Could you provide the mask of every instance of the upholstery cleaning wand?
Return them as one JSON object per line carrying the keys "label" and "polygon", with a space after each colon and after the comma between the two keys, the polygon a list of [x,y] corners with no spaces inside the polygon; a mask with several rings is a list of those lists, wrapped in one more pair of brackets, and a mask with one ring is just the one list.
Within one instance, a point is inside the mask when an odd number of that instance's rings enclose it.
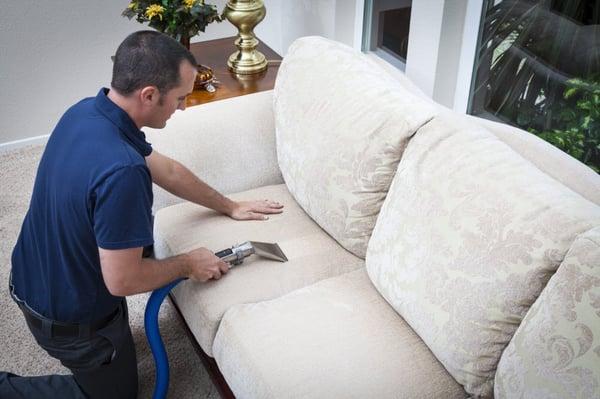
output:
{"label": "upholstery cleaning wand", "polygon": [[[158,323],[158,316],[161,304],[168,293],[180,282],[185,279],[178,279],[152,292],[146,306],[144,323],[147,339],[155,361],[156,369],[156,379],[153,399],[161,399],[166,398],[169,382],[169,367],[167,354],[160,333]],[[244,259],[253,254],[285,263],[288,259],[277,244],[269,243],[255,242],[249,241],[218,252],[215,255],[224,261],[230,263],[231,267],[243,263]]]}

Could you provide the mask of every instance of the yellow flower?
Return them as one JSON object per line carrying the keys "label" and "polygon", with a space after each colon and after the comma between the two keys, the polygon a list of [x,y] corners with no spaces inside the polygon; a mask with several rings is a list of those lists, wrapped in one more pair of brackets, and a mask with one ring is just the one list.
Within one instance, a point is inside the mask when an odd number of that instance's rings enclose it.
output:
{"label": "yellow flower", "polygon": [[189,9],[193,7],[195,4],[197,0],[183,0],[185,7]]}
{"label": "yellow flower", "polygon": [[154,4],[147,7],[145,14],[147,18],[151,19],[156,16],[158,16],[162,21],[162,15],[165,10],[163,6],[155,4]]}
{"label": "yellow flower", "polygon": [[126,8],[130,9],[135,9],[137,6],[137,2],[133,1],[128,5],[129,6]]}

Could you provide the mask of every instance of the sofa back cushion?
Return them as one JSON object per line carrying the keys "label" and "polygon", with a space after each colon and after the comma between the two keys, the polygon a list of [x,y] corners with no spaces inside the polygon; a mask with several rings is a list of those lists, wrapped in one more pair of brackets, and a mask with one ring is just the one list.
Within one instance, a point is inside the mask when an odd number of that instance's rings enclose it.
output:
{"label": "sofa back cushion", "polygon": [[408,144],[370,240],[366,261],[368,272],[376,288],[421,337],[456,380],[472,395],[492,396],[495,370],[502,353],[526,313],[559,265],[577,235],[600,224],[600,208],[546,175],[489,132],[480,127],[447,116],[437,117],[419,130]]}
{"label": "sofa back cushion", "polygon": [[496,398],[548,398],[552,397],[591,398],[600,398],[600,228],[596,228],[579,236],[573,244],[560,267],[529,311],[502,356],[496,373],[494,390]]}
{"label": "sofa back cushion", "polygon": [[390,185],[403,151],[410,136],[434,115],[434,106],[414,95],[367,57],[345,45],[318,37],[300,38],[292,44],[279,69],[274,90],[274,103],[278,162],[285,182],[293,197],[314,220],[346,249],[363,259],[379,211]]}

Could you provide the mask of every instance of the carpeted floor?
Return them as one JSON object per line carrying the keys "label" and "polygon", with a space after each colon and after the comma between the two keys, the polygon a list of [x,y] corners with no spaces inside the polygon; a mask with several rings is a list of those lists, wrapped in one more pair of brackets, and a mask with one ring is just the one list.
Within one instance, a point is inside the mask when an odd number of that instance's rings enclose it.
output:
{"label": "carpeted floor", "polygon": [[[26,326],[22,314],[9,296],[8,289],[8,280],[10,269],[10,256],[29,202],[38,163],[43,150],[43,146],[35,146],[0,154],[0,371],[7,371],[22,375],[65,374],[69,371],[38,347]],[[160,327],[170,360],[171,370],[170,398],[219,398],[218,394],[178,321],[171,305],[166,300],[161,309],[160,318]],[[148,398],[152,395],[154,380],[154,363],[146,341],[143,326],[143,313],[148,294],[142,294],[128,298],[131,325],[137,352],[140,390],[139,398]]]}

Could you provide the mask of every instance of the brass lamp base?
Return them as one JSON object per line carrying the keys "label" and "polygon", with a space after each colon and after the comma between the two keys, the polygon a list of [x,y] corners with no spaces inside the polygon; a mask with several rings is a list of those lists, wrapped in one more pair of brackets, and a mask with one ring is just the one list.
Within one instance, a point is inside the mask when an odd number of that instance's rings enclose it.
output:
{"label": "brass lamp base", "polygon": [[[230,70],[235,73],[240,74],[253,74],[261,72],[267,68],[267,61],[265,56],[260,52],[251,48],[249,51],[243,51],[241,46],[243,45],[240,38],[235,41],[235,43],[240,50],[230,55],[227,63]],[[252,39],[257,44],[254,44],[254,49],[258,44],[258,39]]]}
{"label": "brass lamp base", "polygon": [[233,73],[240,74],[253,74],[261,72],[267,68],[267,61],[264,55],[255,49],[259,43],[255,36],[253,31],[254,27],[263,20],[266,14],[266,9],[262,0],[229,0],[223,12],[223,16],[238,28],[239,33],[235,43],[239,50],[232,54],[228,60],[228,67]]}

